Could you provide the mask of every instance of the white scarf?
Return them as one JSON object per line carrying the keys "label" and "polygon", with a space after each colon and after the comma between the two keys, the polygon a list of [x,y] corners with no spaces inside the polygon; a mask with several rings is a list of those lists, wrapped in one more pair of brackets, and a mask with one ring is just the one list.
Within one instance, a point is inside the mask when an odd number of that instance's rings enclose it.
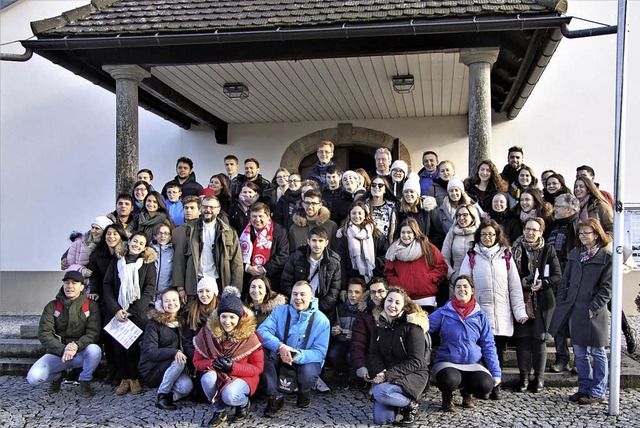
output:
{"label": "white scarf", "polygon": [[352,267],[357,270],[361,275],[369,277],[373,276],[373,270],[375,267],[375,253],[373,235],[373,227],[370,223],[361,229],[350,222],[347,231],[347,241]]}
{"label": "white scarf", "polygon": [[445,197],[440,207],[442,211],[446,217],[452,224],[455,223],[455,214],[457,207],[456,208],[452,207],[450,201],[448,197]]}
{"label": "white scarf", "polygon": [[138,258],[135,262],[127,264],[124,257],[122,257],[117,262],[118,275],[121,283],[120,286],[118,298],[118,302],[122,309],[127,310],[132,303],[141,297],[141,292],[139,284],[139,277],[138,272],[143,263],[143,257]]}
{"label": "white scarf", "polygon": [[414,239],[408,246],[404,244],[401,240],[397,240],[392,243],[388,250],[386,254],[386,259],[391,261],[398,260],[404,262],[412,262],[420,258],[420,257],[424,257],[421,245],[418,241]]}

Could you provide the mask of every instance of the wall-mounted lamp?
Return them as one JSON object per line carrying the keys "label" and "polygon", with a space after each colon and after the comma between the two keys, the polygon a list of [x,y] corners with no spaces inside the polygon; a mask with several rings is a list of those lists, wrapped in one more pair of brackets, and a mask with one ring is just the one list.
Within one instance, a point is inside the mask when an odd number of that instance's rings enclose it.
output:
{"label": "wall-mounted lamp", "polygon": [[243,83],[239,82],[235,82],[231,83],[225,83],[223,86],[223,93],[232,100],[236,101],[237,100],[241,100],[246,99],[249,95],[249,90],[247,86]]}
{"label": "wall-mounted lamp", "polygon": [[414,76],[410,74],[406,75],[398,75],[392,77],[392,82],[393,90],[398,93],[403,94],[407,94],[412,92],[414,88]]}

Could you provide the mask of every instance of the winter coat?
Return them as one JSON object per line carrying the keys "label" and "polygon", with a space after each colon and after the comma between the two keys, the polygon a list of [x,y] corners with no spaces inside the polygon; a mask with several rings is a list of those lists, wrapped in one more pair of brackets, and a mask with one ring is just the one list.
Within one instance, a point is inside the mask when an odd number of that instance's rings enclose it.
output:
{"label": "winter coat", "polygon": [[103,281],[110,264],[115,259],[115,255],[113,255],[108,251],[105,253],[98,250],[91,254],[87,268],[92,271],[89,282],[90,293],[99,295],[101,297],[98,301],[102,309],[102,304],[104,300],[102,297],[104,292],[103,289]]}
{"label": "winter coat", "polygon": [[475,296],[480,307],[487,315],[490,321],[494,336],[512,336],[514,331],[513,317],[519,320],[527,317],[523,297],[521,283],[516,266],[511,257],[507,263],[505,247],[501,247],[490,260],[479,250],[480,244],[476,244],[473,250],[474,256],[474,266],[471,268],[469,253],[465,258],[460,270],[460,275],[471,275],[475,284]]}
{"label": "winter coat", "polygon": [[[342,284],[340,258],[337,253],[326,247],[318,268],[318,288],[315,293],[315,297],[319,299],[319,309],[326,315],[332,312],[338,303],[338,300]],[[294,284],[298,281],[303,280],[307,281],[310,280],[310,249],[308,244],[299,248],[291,255],[286,263],[282,272],[280,287],[281,293],[286,296],[290,296]]]}
{"label": "winter coat", "polygon": [[359,369],[363,367],[368,368],[369,364],[369,358],[370,340],[375,327],[375,321],[372,314],[373,310],[376,306],[373,301],[369,298],[369,292],[365,292],[358,306],[358,312],[353,324],[350,351],[351,364],[354,369]]}
{"label": "winter coat", "polygon": [[445,279],[448,267],[440,251],[433,244],[429,244],[434,258],[434,267],[430,268],[427,263],[423,254],[413,261],[402,261],[397,258],[393,260],[387,260],[384,269],[384,276],[391,285],[403,287],[402,288],[408,293],[412,300],[417,300],[436,296],[438,289],[438,284]]}
{"label": "winter coat", "polygon": [[66,259],[69,266],[67,270],[70,271],[77,271],[81,272],[82,268],[86,267],[90,261],[90,256],[96,247],[96,244],[92,238],[90,230],[83,236],[77,238],[68,249]]}
{"label": "winter coat", "polygon": [[[73,301],[67,298],[61,286],[55,300],[50,301],[45,307],[40,319],[38,331],[38,337],[45,349],[46,353],[61,357],[67,344],[75,342],[78,347],[78,352],[83,351],[90,344],[96,344],[100,336],[101,326],[101,320],[99,308],[96,302],[89,300],[89,314],[85,313],[82,308],[88,297],[83,292]],[[56,317],[56,304],[58,300],[62,303],[62,310]]]}
{"label": "winter coat", "polygon": [[188,360],[191,361],[193,360],[195,348],[193,342],[193,340],[200,330],[206,323],[208,319],[208,317],[205,313],[201,312],[200,315],[198,325],[196,329],[192,330],[189,325],[186,315],[190,309],[190,305],[195,305],[199,304],[199,300],[196,299],[189,303],[183,313],[184,319],[183,318],[181,340],[183,353],[186,355]]}
{"label": "winter coat", "polygon": [[[330,324],[328,319],[318,308],[318,299],[314,298],[307,310],[299,313],[291,304],[276,307],[266,319],[258,328],[258,333],[262,336],[264,348],[276,353],[279,345],[283,343],[294,348],[299,352],[294,364],[301,365],[309,363],[319,363],[323,365],[327,352],[330,334]],[[300,348],[302,344],[310,318],[315,313],[314,318],[305,350]],[[290,325],[288,337],[284,337],[287,314],[290,314]]]}
{"label": "winter coat", "polygon": [[175,226],[178,227],[184,223],[184,211],[183,204],[181,200],[175,201],[177,202],[172,202],[167,199],[164,200],[168,212]]}
{"label": "winter coat", "polygon": [[386,369],[386,381],[401,387],[405,393],[414,399],[418,398],[429,381],[429,370],[430,344],[426,335],[429,328],[429,320],[425,312],[408,313],[404,312],[395,320],[389,321],[379,307],[372,311],[376,326],[371,339],[370,356],[371,360],[370,369],[370,377],[374,376]]}
{"label": "winter coat", "polygon": [[435,179],[439,177],[438,171],[437,170],[432,173],[427,172],[424,167],[418,171],[418,175],[420,180],[420,186],[421,190],[420,192],[421,196],[425,196],[429,190]]}
{"label": "winter coat", "polygon": [[[560,264],[554,249],[551,245],[546,244],[541,251],[538,261],[538,266],[539,277],[542,281],[542,288],[534,293],[534,307],[535,319],[529,320],[524,324],[517,324],[515,327],[515,337],[533,337],[544,340],[549,329],[550,324],[556,305],[555,295],[562,278],[562,272],[560,268]],[[516,266],[521,279],[534,275],[534,272],[530,272],[528,267],[529,261],[527,253],[523,247],[522,258],[520,265],[516,262]]]}
{"label": "winter coat", "polygon": [[353,326],[356,317],[359,312],[357,305],[353,305],[350,309],[346,301],[341,301],[329,315],[329,319],[331,327],[338,326],[342,329],[341,333],[337,335],[331,335],[331,342],[340,342],[349,344],[352,337]]}
{"label": "winter coat", "polygon": [[348,218],[349,214],[349,209],[354,202],[363,198],[361,195],[356,194],[352,194],[342,189],[338,193],[334,198],[331,208],[331,219],[335,221],[336,224],[341,225],[344,220]]}
{"label": "winter coat", "polygon": [[330,219],[339,225],[340,225],[344,218],[343,216],[341,219],[340,214],[337,209],[334,209],[334,201],[338,198],[340,198],[343,191],[339,186],[336,190],[332,190],[326,187],[322,191],[322,200],[323,204],[330,212]]}
{"label": "winter coat", "polygon": [[449,182],[444,180],[439,177],[434,178],[431,184],[424,195],[432,197],[436,200],[437,205],[439,206],[443,203],[444,198],[448,196],[447,187]]}
{"label": "winter coat", "polygon": [[[215,370],[212,365],[214,360],[206,358],[207,350],[199,348],[198,341],[204,334],[205,329],[211,332],[217,344],[227,341],[240,344],[250,339],[261,341],[260,335],[256,332],[256,325],[255,318],[251,310],[244,308],[245,313],[239,320],[237,325],[233,331],[229,334],[225,333],[220,323],[217,311],[214,311],[209,318],[206,325],[198,334],[198,338],[194,339],[195,351],[193,362],[197,371],[204,372]],[[256,390],[260,379],[260,375],[264,369],[264,354],[262,346],[261,346],[247,354],[241,355],[232,355],[232,371],[228,374],[232,379],[237,378],[244,380],[250,388],[250,395],[254,394]]]}
{"label": "winter coat", "polygon": [[298,209],[293,215],[293,224],[288,231],[289,247],[292,251],[298,247],[306,245],[308,241],[308,232],[314,227],[321,227],[328,233],[329,246],[335,250],[336,233],[338,228],[337,224],[330,219],[330,211],[325,207],[320,207],[316,220],[308,220],[303,209]]}
{"label": "winter coat", "polygon": [[563,332],[566,336],[571,326],[570,336],[573,343],[584,346],[593,346],[600,347],[608,345],[609,325],[610,314],[607,306],[612,296],[612,254],[606,248],[600,248],[596,255],[584,263],[580,262],[580,252],[584,250],[584,246],[572,250],[560,285],[558,289],[557,304],[551,323],[549,333],[554,336],[559,332]]}
{"label": "winter coat", "polygon": [[258,192],[261,197],[265,190],[271,185],[270,181],[266,179],[259,173],[253,180],[248,180],[245,175],[237,175],[238,181],[237,194],[233,194],[233,197],[236,201],[238,198],[238,196],[241,191],[244,184],[248,182],[248,181],[252,181],[258,188]]}
{"label": "winter coat", "polygon": [[613,222],[613,215],[611,207],[607,204],[593,197],[591,197],[589,202],[587,208],[588,217],[598,220],[602,228],[607,235],[611,238],[613,238],[613,233],[614,229]]}
{"label": "winter coat", "polygon": [[148,244],[152,242],[154,229],[161,224],[163,224],[171,228],[171,222],[168,218],[166,214],[162,212],[157,212],[153,217],[149,217],[149,215],[146,210],[141,210],[133,223],[132,228],[133,232],[141,232],[146,236]]}
{"label": "winter coat", "polygon": [[140,359],[138,367],[142,379],[148,387],[158,387],[162,381],[165,372],[172,363],[177,353],[181,348],[180,329],[177,317],[174,318],[175,326],[170,326],[171,314],[151,309],[149,312],[149,319],[145,328],[141,349]]}
{"label": "winter coat", "polygon": [[[189,176],[184,183],[181,184],[182,195],[181,196],[183,199],[188,196],[198,196],[199,192],[203,189],[202,185],[197,182],[195,172],[191,172]],[[167,200],[167,186],[170,184],[175,184],[177,181],[179,184],[179,177],[176,175],[173,180],[171,180],[164,185],[161,192],[162,196]]]}
{"label": "winter coat", "polygon": [[290,189],[288,189],[278,202],[272,216],[273,220],[287,230],[288,230],[293,223],[293,214],[300,205],[301,201],[301,195],[300,197],[301,190],[299,189],[295,192]]}
{"label": "winter coat", "polygon": [[578,245],[578,229],[577,227],[579,220],[578,214],[576,212],[573,216],[562,219],[555,220],[547,231],[547,235],[546,242],[553,245],[560,263],[561,270],[564,272],[570,252]]}
{"label": "winter coat", "polygon": [[[476,225],[470,226],[466,228],[462,228],[456,225],[452,226],[445,238],[441,252],[448,267],[447,278],[451,281],[455,280],[459,274],[458,272],[467,253],[472,247],[474,239],[474,234],[480,222],[476,221]],[[450,297],[453,295],[450,292]]]}
{"label": "winter coat", "polygon": [[133,227],[136,222],[137,214],[134,214],[133,209],[130,215],[129,214],[128,223],[124,224],[117,215],[117,211],[110,212],[105,215],[107,217],[115,224],[119,225],[123,227],[129,236],[133,231]]}
{"label": "winter coat", "polygon": [[[280,283],[282,271],[289,257],[289,243],[286,232],[280,225],[274,222],[273,225],[273,237],[272,246],[269,259],[263,266],[270,281],[273,290],[280,291]],[[248,294],[249,284],[251,278],[250,274],[244,274],[243,292],[243,296]]]}
{"label": "winter coat", "polygon": [[394,239],[395,240],[400,238],[401,225],[409,217],[414,218],[418,223],[419,228],[423,233],[429,237],[430,242],[440,249],[446,235],[442,231],[443,229],[438,225],[437,214],[436,210],[430,210],[426,207],[420,210],[416,213],[406,213],[401,209],[402,205],[400,201],[397,206],[397,226],[395,230]]}
{"label": "winter coat", "polygon": [[160,245],[156,243],[150,245],[156,251],[157,255],[156,267],[157,275],[156,291],[158,296],[159,296],[165,291],[173,287],[173,269],[174,249],[171,242],[165,245]]}
{"label": "winter coat", "polygon": [[[155,263],[157,259],[157,254],[152,248],[147,247],[142,254],[143,259],[143,263],[138,271],[140,291],[141,297],[132,303],[127,310],[129,314],[128,318],[137,325],[140,329],[144,330],[148,319],[147,312],[156,295],[156,272]],[[107,313],[105,318],[110,320],[118,311],[122,309],[118,301],[118,297],[121,283],[118,273],[117,263],[120,258],[125,257],[126,248],[126,244],[122,245],[116,249],[116,254],[117,258],[112,261],[106,274],[104,280],[104,296]]]}
{"label": "winter coat", "polygon": [[245,212],[240,203],[237,201],[231,204],[229,212],[229,224],[235,231],[239,237],[249,222],[249,209]]}
{"label": "winter coat", "polygon": [[[193,296],[197,294],[198,271],[200,264],[200,259],[203,249],[202,232],[203,226],[202,219],[192,222],[187,222],[172,231],[172,240],[174,248],[173,273],[173,287],[184,287],[187,294]],[[238,236],[230,226],[219,219],[216,220],[215,243],[211,249],[219,277],[217,281],[220,288],[230,285],[242,290],[243,266]]]}
{"label": "winter coat", "polygon": [[[355,277],[364,279],[357,269],[353,268],[351,259],[349,255],[348,242],[346,234],[343,232],[342,237],[337,238],[337,245],[336,251],[340,257],[341,269],[342,290],[347,290],[348,279]],[[373,270],[373,276],[382,276],[386,261],[385,255],[388,247],[388,240],[382,237],[378,237],[373,235],[375,258],[375,266]]]}
{"label": "winter coat", "polygon": [[256,320],[256,325],[259,327],[275,308],[279,306],[288,304],[288,297],[272,290],[270,296],[268,300],[258,307],[254,306],[250,298],[249,297],[249,302],[247,305],[254,313]]}
{"label": "winter coat", "polygon": [[488,212],[491,210],[493,197],[497,192],[497,191],[493,182],[490,182],[485,192],[483,192],[475,185],[470,183],[469,179],[465,179],[464,183],[465,191],[473,203],[477,204],[481,207],[484,212]]}
{"label": "winter coat", "polygon": [[501,378],[501,370],[498,359],[493,333],[487,316],[477,303],[471,313],[463,320],[449,301],[445,305],[429,315],[429,334],[440,336],[440,345],[436,351],[434,365],[443,362],[465,365],[472,364],[480,364],[484,361],[493,378]]}
{"label": "winter coat", "polygon": [[514,243],[517,238],[522,235],[523,231],[522,228],[522,224],[519,218],[513,215],[508,209],[500,213],[496,212],[491,209],[489,212],[490,217],[496,221],[503,229],[505,233],[509,238],[509,242],[510,244]]}

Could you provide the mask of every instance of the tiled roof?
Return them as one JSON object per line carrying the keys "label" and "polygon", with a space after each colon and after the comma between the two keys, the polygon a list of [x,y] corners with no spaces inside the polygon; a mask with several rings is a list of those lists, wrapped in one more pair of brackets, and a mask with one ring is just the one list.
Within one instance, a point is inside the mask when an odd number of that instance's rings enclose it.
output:
{"label": "tiled roof", "polygon": [[262,29],[284,27],[333,25],[347,23],[364,23],[418,19],[454,18],[485,15],[543,14],[555,12],[548,5],[555,2],[548,0],[383,0],[243,0],[239,1],[203,0],[93,0],[91,4],[65,13],[58,17],[32,23],[34,34],[42,36],[82,36],[184,33]]}

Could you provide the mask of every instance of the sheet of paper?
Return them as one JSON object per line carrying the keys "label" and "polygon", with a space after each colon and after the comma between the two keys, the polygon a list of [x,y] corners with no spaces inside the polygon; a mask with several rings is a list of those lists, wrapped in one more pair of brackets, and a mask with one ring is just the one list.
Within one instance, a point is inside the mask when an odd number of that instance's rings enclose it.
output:
{"label": "sheet of paper", "polygon": [[137,325],[128,319],[124,322],[120,322],[114,317],[104,328],[107,332],[125,348],[128,349],[143,332]]}

